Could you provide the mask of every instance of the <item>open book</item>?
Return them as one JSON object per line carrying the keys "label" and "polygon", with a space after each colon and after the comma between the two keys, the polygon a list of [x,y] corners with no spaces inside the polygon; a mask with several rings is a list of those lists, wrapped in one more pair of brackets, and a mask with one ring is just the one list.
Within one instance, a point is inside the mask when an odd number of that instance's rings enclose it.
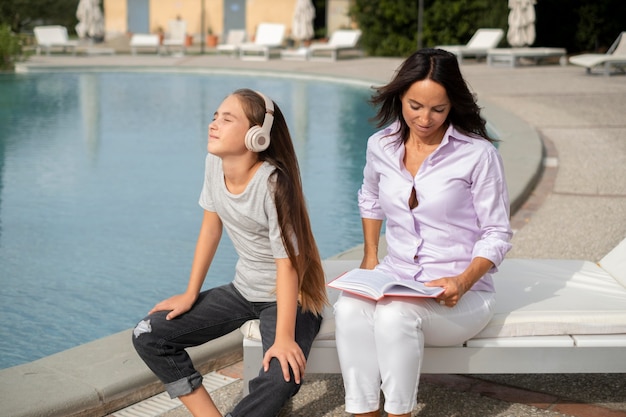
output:
{"label": "open book", "polygon": [[327,284],[330,287],[375,300],[379,300],[386,296],[420,297],[435,298],[445,290],[441,287],[427,287],[421,282],[409,280],[397,280],[392,277],[377,270],[361,269],[356,268],[343,274]]}

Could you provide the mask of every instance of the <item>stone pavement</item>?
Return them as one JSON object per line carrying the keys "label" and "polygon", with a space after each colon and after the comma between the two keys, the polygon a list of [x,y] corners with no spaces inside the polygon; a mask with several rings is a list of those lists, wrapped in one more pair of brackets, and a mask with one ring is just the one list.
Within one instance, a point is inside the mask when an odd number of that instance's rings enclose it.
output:
{"label": "stone pavement", "polygon": [[[533,127],[542,139],[546,154],[543,173],[527,199],[511,219],[515,232],[510,257],[579,259],[598,260],[626,236],[626,76],[605,77],[585,74],[584,68],[551,65],[499,68],[469,61],[462,66],[462,71],[480,101],[512,113]],[[523,375],[424,375],[418,396],[418,407],[413,414],[422,417],[449,416],[524,416],[626,417],[626,374],[557,374]],[[303,62],[274,59],[266,62],[254,62],[210,55],[189,55],[181,57],[145,55],[131,56],[118,54],[113,56],[35,57],[26,64],[32,69],[58,66],[79,68],[166,67],[172,70],[191,70],[206,71],[232,69],[277,75],[283,73],[335,77],[351,80],[365,80],[377,85],[387,81],[402,60],[395,58],[369,58],[347,59],[334,62]],[[339,375],[322,376],[311,375],[283,416],[348,416],[343,410],[343,389]],[[215,401],[225,410],[241,396],[241,380],[214,392]],[[169,417],[189,416],[182,406],[165,414]],[[238,376],[238,369],[222,370]]]}

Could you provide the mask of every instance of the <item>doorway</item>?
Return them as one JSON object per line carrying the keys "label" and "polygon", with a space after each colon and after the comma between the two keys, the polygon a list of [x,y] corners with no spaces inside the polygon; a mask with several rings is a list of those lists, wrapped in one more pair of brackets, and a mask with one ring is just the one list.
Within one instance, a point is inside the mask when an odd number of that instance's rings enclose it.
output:
{"label": "doorway", "polygon": [[127,0],[127,8],[128,12],[127,17],[127,31],[131,33],[150,33],[149,20],[150,11],[149,8],[149,0]]}

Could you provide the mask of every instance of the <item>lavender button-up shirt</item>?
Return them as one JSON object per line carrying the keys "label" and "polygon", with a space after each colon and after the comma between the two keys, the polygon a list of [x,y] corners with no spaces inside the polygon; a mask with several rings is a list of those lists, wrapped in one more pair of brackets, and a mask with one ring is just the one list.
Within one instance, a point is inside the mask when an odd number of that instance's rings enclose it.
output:
{"label": "lavender button-up shirt", "polygon": [[[403,161],[405,146],[396,140],[397,122],[371,136],[368,141],[363,183],[358,195],[361,218],[386,220],[386,238],[388,245],[388,254],[376,268],[399,278],[426,281],[457,275],[465,270],[474,257],[484,257],[496,265],[473,286],[473,290],[494,291],[492,275],[511,247],[510,240],[512,233],[509,222],[509,200],[501,158],[495,147],[486,140],[473,138],[459,132],[452,125],[448,128],[439,147],[424,160],[415,177],[406,170]],[[412,210],[409,206],[409,198],[414,187],[419,205]]]}

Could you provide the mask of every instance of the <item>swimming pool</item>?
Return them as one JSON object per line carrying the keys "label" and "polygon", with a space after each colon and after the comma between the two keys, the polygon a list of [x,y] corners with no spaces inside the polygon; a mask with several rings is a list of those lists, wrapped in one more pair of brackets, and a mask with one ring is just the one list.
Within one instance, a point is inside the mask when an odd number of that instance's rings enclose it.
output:
{"label": "swimming pool", "polygon": [[[217,74],[173,74],[142,72],[64,72],[52,73],[0,75],[0,286],[1,335],[0,340],[0,369],[33,360],[132,327],[155,302],[185,289],[202,212],[197,202],[202,184],[208,122],[222,99],[236,88],[247,87],[263,91],[276,101],[286,116],[299,158],[313,229],[323,258],[331,256],[361,242],[360,220],[356,203],[356,192],[360,184],[367,137],[375,130],[367,120],[374,112],[366,102],[371,92],[366,85],[337,83],[324,80]],[[227,241],[221,245],[204,287],[230,282],[236,256]]]}

